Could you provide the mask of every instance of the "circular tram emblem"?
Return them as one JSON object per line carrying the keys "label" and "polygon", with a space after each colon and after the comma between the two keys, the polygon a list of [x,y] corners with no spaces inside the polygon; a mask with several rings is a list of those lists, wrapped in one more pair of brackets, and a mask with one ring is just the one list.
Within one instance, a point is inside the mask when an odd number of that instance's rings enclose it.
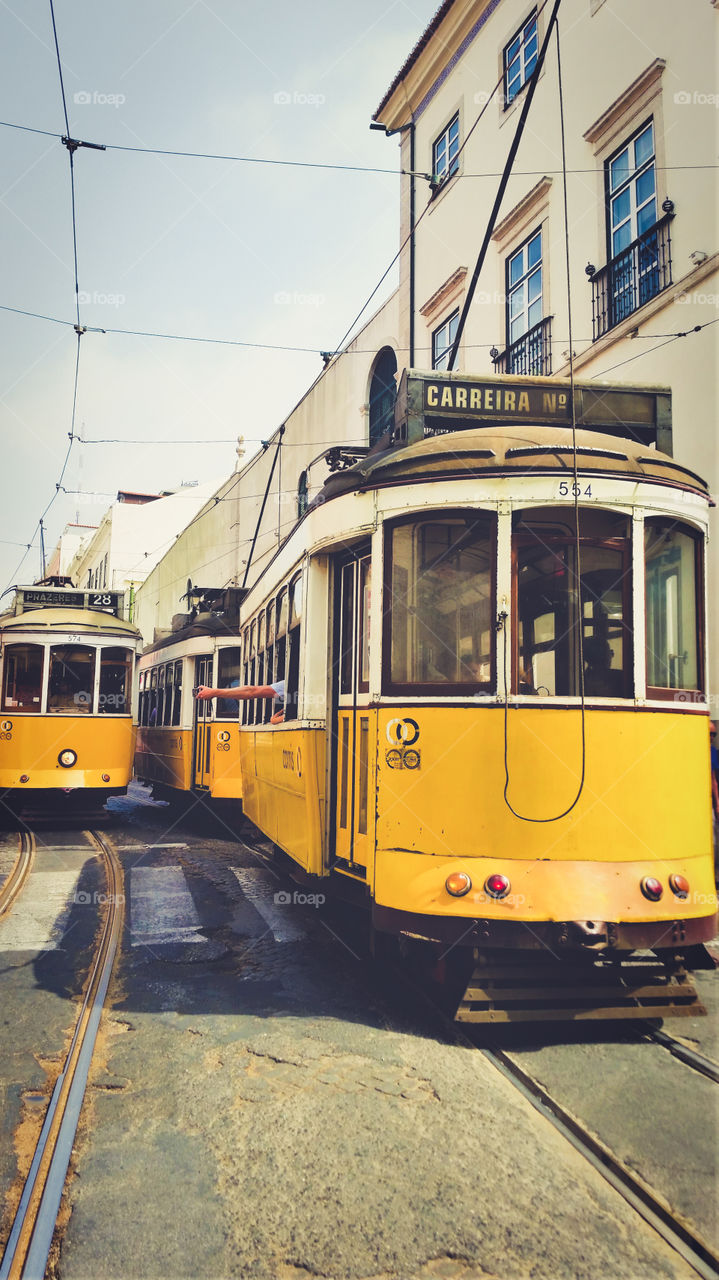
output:
{"label": "circular tram emblem", "polygon": [[229,741],[231,736],[229,731],[225,730],[218,733],[218,741],[224,743]]}
{"label": "circular tram emblem", "polygon": [[12,732],[13,724],[11,720],[3,720],[0,724],[0,729],[5,733]]}
{"label": "circular tram emblem", "polygon": [[401,719],[395,718],[389,721],[386,728],[386,737],[391,746],[400,743],[406,747],[411,746],[417,741],[420,733],[419,726],[415,720],[410,718]]}

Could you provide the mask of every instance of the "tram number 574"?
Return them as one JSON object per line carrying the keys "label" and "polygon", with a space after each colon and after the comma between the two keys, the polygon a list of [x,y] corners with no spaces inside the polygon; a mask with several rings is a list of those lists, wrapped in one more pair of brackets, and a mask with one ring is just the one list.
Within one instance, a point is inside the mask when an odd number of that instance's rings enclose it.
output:
{"label": "tram number 574", "polygon": [[592,497],[591,483],[583,487],[577,482],[571,484],[567,481],[560,481],[558,488],[558,494],[562,497],[566,497],[570,495],[574,497]]}

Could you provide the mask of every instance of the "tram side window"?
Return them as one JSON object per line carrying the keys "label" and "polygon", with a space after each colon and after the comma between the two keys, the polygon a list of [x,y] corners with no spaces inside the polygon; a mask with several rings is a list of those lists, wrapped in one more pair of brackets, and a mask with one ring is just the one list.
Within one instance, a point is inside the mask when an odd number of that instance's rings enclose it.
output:
{"label": "tram side window", "polygon": [[[274,685],[283,681],[287,683],[288,630],[289,614],[289,600],[288,591],[285,587],[278,597],[277,612],[277,636],[275,648],[275,664],[273,677],[269,682]],[[279,709],[269,700],[265,700],[264,717],[268,722],[273,712]]]}
{"label": "tram side window", "polygon": [[[629,521],[625,516],[593,509],[580,509],[579,574],[577,562],[577,543],[573,510],[539,508],[515,514],[513,565],[517,616],[513,682],[513,692],[551,696],[580,696],[579,620],[581,616],[585,695],[589,697],[631,697],[631,554]],[[576,584],[581,574],[579,593]]]}
{"label": "tram side window", "polygon": [[171,723],[174,691],[173,687],[174,683],[174,663],[171,662],[164,665],[164,701],[162,721],[163,726],[169,726]]}
{"label": "tram side window", "polygon": [[174,672],[172,718],[171,720],[172,726],[179,726],[181,722],[182,679],[183,664],[181,659],[174,662]]}
{"label": "tram side window", "polygon": [[[267,645],[265,663],[265,679],[267,683],[273,683],[276,678],[283,678],[276,675],[275,665],[277,645],[276,641],[277,603],[274,599],[266,608],[266,627]],[[272,713],[272,702],[268,700],[262,703],[258,714],[258,718],[269,721]]]}
{"label": "tram side window", "polygon": [[153,668],[150,673],[150,684],[149,707],[148,723],[149,727],[156,727],[158,720],[158,692],[157,688],[158,678],[158,672],[157,668]]}
{"label": "tram side window", "polygon": [[[217,683],[219,688],[233,688],[241,685],[240,650],[239,646],[233,646],[218,650],[218,678]],[[224,699],[218,698],[216,702],[215,718],[236,720],[238,716],[238,701],[234,699]]]}
{"label": "tram side window", "polygon": [[92,713],[96,654],[95,648],[78,645],[51,646],[47,710],[51,713],[63,713],[88,714]]}
{"label": "tram side window", "polygon": [[131,707],[131,685],[133,662],[132,651],[119,647],[102,648],[100,655],[100,680],[98,710],[100,714],[127,714]]}
{"label": "tram side window", "polygon": [[[255,620],[251,623],[250,630],[250,649],[249,678],[248,683],[252,685],[256,684],[257,664],[257,621]],[[257,711],[257,703],[256,699],[248,699],[246,704],[247,706],[247,716],[246,723],[250,724],[254,724],[258,718]]]}
{"label": "tram side window", "polygon": [[645,523],[646,649],[647,691],[656,690],[659,695],[668,690],[700,690],[703,686],[700,660],[698,600],[702,598],[698,587],[701,571],[701,545],[698,535],[673,521],[664,519],[649,519]]}
{"label": "tram side window", "polygon": [[301,622],[302,618],[302,578],[298,575],[290,585],[289,596],[289,626],[286,694],[284,708],[284,721],[296,719],[298,714]]}
{"label": "tram side window", "polygon": [[[250,650],[250,628],[246,626],[243,635],[242,643],[243,665],[243,684],[249,684],[250,662],[249,656]],[[243,725],[249,723],[249,706],[247,700],[240,702],[240,720]]]}
{"label": "tram side window", "polygon": [[421,687],[444,694],[466,692],[467,686],[491,689],[494,678],[494,616],[492,571],[495,521],[481,513],[469,512],[442,520],[426,519],[394,526],[389,533],[388,578],[385,591],[385,618],[390,630],[390,686],[401,692],[405,686]]}
{"label": "tram side window", "polygon": [[139,722],[142,727],[148,725],[149,709],[149,674],[146,670],[140,673],[139,682]]}
{"label": "tram side window", "polygon": [[44,661],[44,650],[42,646],[31,644],[11,644],[5,648],[2,711],[40,711],[41,704]]}

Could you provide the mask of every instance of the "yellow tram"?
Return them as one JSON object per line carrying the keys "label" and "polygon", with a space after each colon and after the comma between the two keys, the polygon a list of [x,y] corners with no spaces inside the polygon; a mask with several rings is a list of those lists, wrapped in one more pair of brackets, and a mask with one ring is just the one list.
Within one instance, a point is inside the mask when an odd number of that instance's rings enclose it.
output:
{"label": "yellow tram", "polygon": [[232,590],[213,594],[214,610],[203,606],[201,612],[180,619],[182,626],[148,647],[139,660],[139,720],[135,770],[137,778],[151,784],[155,799],[185,802],[201,796],[216,801],[240,801],[242,794],[238,726],[238,701],[196,702],[192,690],[200,684],[226,688],[240,683],[240,649],[237,628],[237,593]]}
{"label": "yellow tram", "polygon": [[69,809],[77,805],[102,805],[108,796],[124,792],[132,775],[135,735],[132,712],[133,672],[140,641],[139,629],[122,619],[123,594],[46,586],[18,587],[12,608],[0,616],[0,798],[4,809],[14,811],[37,807]]}
{"label": "yellow tram", "polygon": [[420,943],[443,966],[465,956],[475,968],[457,1016],[479,1021],[596,1016],[641,1017],[696,1010],[696,996],[686,973],[716,929],[711,827],[705,670],[705,548],[709,499],[705,482],[656,446],[671,445],[671,398],[666,389],[577,384],[572,398],[568,382],[556,379],[486,378],[404,372],[392,439],[332,477],[242,603],[242,683],[286,682],[285,722],[271,726],[264,703],[243,703],[240,736],[245,814],[308,876],[333,881],[371,905],[374,933]]}

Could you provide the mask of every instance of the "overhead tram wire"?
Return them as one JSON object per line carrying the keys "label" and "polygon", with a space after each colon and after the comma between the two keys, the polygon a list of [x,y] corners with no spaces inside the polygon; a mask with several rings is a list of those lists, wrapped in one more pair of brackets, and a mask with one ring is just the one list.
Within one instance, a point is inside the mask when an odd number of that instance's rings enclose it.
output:
{"label": "overhead tram wire", "polygon": [[459,318],[455,337],[448,356],[447,369],[451,372],[455,366],[463,333],[476,288],[483,266],[500,209],[512,171],[513,164],[518,150],[543,66],[552,31],[562,0],[554,0],[554,5],[537,61],[527,81],[527,89],[519,118],[510,147],[474,269]]}
{"label": "overhead tram wire", "polygon": [[54,43],[57,61],[63,113],[66,135],[58,135],[68,152],[70,169],[71,205],[73,250],[73,267],[75,298],[75,321],[73,327],[76,334],[76,348],[70,429],[68,433],[69,441],[54,492],[38,520],[25,553],[11,576],[11,580],[16,579],[34,542],[38,530],[42,537],[45,518],[60,493],[64,491],[63,482],[76,436],[75,429],[78,396],[81,337],[85,331],[80,323],[77,220],[74,169],[74,153],[78,146],[88,146],[71,138],[66,97],[53,0],[49,0]]}
{"label": "overhead tram wire", "polygon": [[[325,162],[301,161],[269,157],[245,156],[222,153],[207,153],[168,148],[144,147],[76,140],[79,147],[137,154],[155,155],[164,157],[209,160],[258,165],[376,174],[394,177],[412,175],[410,170]],[[62,139],[63,135],[54,131],[46,130],[9,121],[0,121],[0,126],[41,136]],[[717,162],[707,164],[657,165],[655,169],[666,171],[693,170],[711,170],[719,168]],[[539,176],[563,173],[561,169],[544,168],[540,170],[514,170],[514,176]],[[463,173],[464,177],[474,179],[488,179],[501,177],[501,172],[487,171],[479,173]],[[596,168],[582,167],[567,170],[568,175],[595,174]],[[430,178],[429,174],[416,172],[414,176]],[[538,15],[549,1],[545,0],[538,10]]]}
{"label": "overhead tram wire", "polygon": [[[241,340],[193,335],[187,335],[150,331],[142,331],[112,328],[104,328],[82,325],[83,332],[105,335],[134,336],[176,341],[274,351],[284,351],[302,354],[322,355],[323,351],[317,347],[294,346],[283,344],[254,343]],[[0,311],[37,319],[66,327],[75,328],[75,322],[46,314],[1,304]],[[647,334],[635,334],[631,341],[653,341],[657,339],[673,339],[687,336],[717,322],[713,320],[691,327],[687,330],[673,333]],[[375,354],[375,348],[358,348],[354,351],[345,350],[340,354],[349,355]],[[495,343],[465,343],[465,350],[490,349]],[[552,339],[552,346],[566,346],[569,338],[558,336]],[[575,337],[574,342],[587,343],[587,349],[591,348],[594,339]],[[397,352],[405,352],[408,348],[396,347]],[[429,351],[429,347],[419,347],[420,351]],[[638,358],[643,352],[631,359]]]}
{"label": "overhead tram wire", "polygon": [[[545,60],[553,28],[557,36],[557,48],[559,56],[558,17],[561,0],[555,0],[537,62],[532,72],[519,120],[512,141],[459,320],[454,340],[449,355],[447,368],[451,373],[456,362],[463,331],[509,179]],[[547,817],[539,818],[523,815],[513,808],[508,797],[509,784],[508,747],[507,616],[506,611],[497,616],[497,629],[503,632],[505,697],[504,704],[504,747],[505,781],[503,797],[508,809],[520,820],[535,823],[553,822],[565,817],[576,805],[584,787],[586,758],[585,731],[584,686],[581,613],[579,627],[579,655],[582,725],[582,762],[579,788],[572,803],[561,813]],[[578,507],[577,488],[576,417],[575,415],[573,349],[569,265],[567,193],[565,168],[566,160],[561,65],[558,55],[558,75],[564,185],[565,239],[570,362],[570,373],[575,484],[574,491],[577,577],[580,581]]]}
{"label": "overhead tram wire", "polygon": [[[505,784],[503,794],[505,803],[515,817],[525,822],[542,823],[557,821],[567,816],[576,806],[584,789],[586,774],[586,723],[583,620],[580,528],[579,521],[579,492],[574,367],[569,238],[569,221],[566,173],[563,179],[563,196],[565,259],[569,338],[569,360],[573,478],[573,498],[575,525],[575,561],[574,584],[578,605],[577,614],[578,668],[581,704],[581,768],[578,788],[572,803],[560,813],[549,817],[537,817],[521,814],[509,801],[510,776],[508,754],[507,621],[503,625],[504,653],[504,754]],[[557,10],[561,0],[557,0],[554,14],[557,60],[557,73],[562,160],[566,164],[565,122],[559,27]]]}

